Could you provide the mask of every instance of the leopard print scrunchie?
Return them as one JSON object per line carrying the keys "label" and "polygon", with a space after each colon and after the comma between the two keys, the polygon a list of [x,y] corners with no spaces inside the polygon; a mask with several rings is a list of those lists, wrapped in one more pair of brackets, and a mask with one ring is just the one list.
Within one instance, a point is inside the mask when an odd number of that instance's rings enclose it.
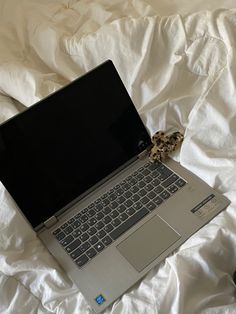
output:
{"label": "leopard print scrunchie", "polygon": [[149,157],[152,162],[164,160],[169,154],[170,153],[174,151],[180,146],[182,142],[184,137],[182,133],[178,132],[175,132],[169,135],[164,135],[166,134],[162,131],[158,131],[153,135],[151,140],[153,145],[150,151],[149,156]]}

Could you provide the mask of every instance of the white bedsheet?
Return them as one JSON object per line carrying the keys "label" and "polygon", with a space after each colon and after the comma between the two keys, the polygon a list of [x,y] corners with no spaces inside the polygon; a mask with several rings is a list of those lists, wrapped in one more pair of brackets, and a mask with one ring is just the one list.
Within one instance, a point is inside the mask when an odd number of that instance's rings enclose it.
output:
{"label": "white bedsheet", "polygon": [[[203,11],[182,16],[176,14],[161,18],[152,2],[137,0],[129,1],[113,0],[85,1],[1,0],[0,7],[0,122],[4,121],[105,60],[112,59],[150,134],[159,129],[169,131],[179,129],[185,131],[185,138],[181,149],[173,157],[231,200],[230,206],[193,236],[175,252],[118,300],[105,313],[141,313],[154,314],[181,313],[185,314],[212,313],[236,313],[236,288],[232,280],[232,274],[236,268],[236,107],[235,71],[236,9],[221,9],[213,11]],[[2,185],[0,195],[0,313],[92,313],[80,292],[37,238],[34,232],[17,210],[16,206]]]}

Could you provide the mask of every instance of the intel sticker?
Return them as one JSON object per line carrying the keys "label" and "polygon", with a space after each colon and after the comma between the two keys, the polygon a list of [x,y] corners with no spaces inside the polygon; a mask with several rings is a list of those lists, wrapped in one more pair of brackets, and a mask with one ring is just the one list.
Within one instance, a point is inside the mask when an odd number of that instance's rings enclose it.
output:
{"label": "intel sticker", "polygon": [[105,297],[104,299],[103,294],[102,296],[101,294],[97,296],[96,299],[95,298],[97,304],[100,305],[105,302]]}

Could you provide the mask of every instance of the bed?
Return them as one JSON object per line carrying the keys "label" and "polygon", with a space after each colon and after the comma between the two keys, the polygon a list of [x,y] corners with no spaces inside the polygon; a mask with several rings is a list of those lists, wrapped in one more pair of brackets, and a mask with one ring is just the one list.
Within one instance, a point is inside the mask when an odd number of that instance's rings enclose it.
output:
{"label": "bed", "polygon": [[[231,202],[230,206],[195,234],[176,251],[129,290],[104,313],[133,313],[163,314],[170,313],[197,314],[236,313],[236,287],[232,279],[236,266],[236,96],[235,54],[236,36],[236,12],[233,1],[187,1],[99,0],[94,1],[58,0],[47,1],[43,0],[2,0],[0,4],[0,122],[4,121],[106,60],[112,59],[150,135],[160,129],[168,132],[179,130],[184,132],[184,140],[181,148],[172,157],[227,197]],[[0,313],[92,313],[83,296],[53,257],[48,252],[19,212],[15,204],[5,188],[0,185]]]}

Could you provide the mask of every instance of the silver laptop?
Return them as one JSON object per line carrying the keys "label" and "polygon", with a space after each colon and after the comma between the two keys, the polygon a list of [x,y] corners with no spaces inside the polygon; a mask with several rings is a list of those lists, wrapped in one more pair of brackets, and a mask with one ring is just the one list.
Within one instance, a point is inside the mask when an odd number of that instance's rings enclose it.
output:
{"label": "silver laptop", "polygon": [[95,312],[101,312],[150,270],[176,249],[188,238],[227,206],[230,202],[197,177],[169,158],[166,163],[150,163],[146,153],[151,144],[150,137],[139,116],[112,62],[108,61],[1,125],[0,132],[0,179],[15,200],[24,216],[53,255],[57,259],[69,276],[77,285]]}

